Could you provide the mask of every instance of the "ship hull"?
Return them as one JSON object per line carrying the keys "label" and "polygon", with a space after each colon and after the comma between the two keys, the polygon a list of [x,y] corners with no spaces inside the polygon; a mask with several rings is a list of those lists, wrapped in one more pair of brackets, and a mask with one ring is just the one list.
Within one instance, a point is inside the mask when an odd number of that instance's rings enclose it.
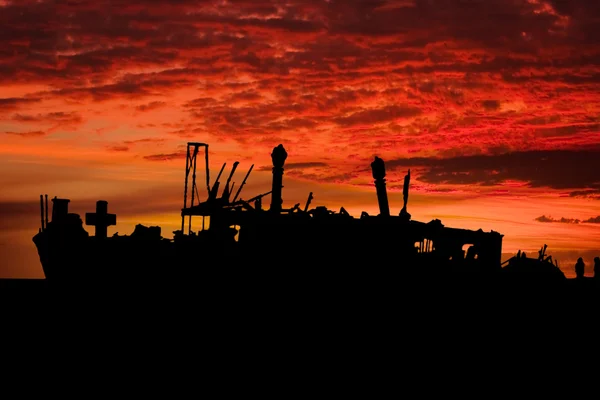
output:
{"label": "ship hull", "polygon": [[214,292],[266,292],[281,291],[281,297],[291,292],[317,295],[328,291],[349,294],[399,292],[443,290],[462,286],[474,288],[484,282],[489,282],[498,275],[495,270],[474,265],[458,265],[436,258],[434,254],[402,254],[399,248],[387,247],[374,252],[362,242],[349,242],[347,238],[331,239],[309,248],[298,247],[294,242],[281,239],[273,246],[259,246],[254,240],[244,243],[215,241],[184,237],[179,240],[154,239],[148,240],[126,237],[99,239],[89,237],[76,241],[61,242],[41,233],[33,237],[47,281],[62,285],[77,285],[81,282],[97,286],[135,286],[151,285],[180,286],[193,285],[202,290]]}
{"label": "ship hull", "polygon": [[579,281],[561,276],[543,280],[538,272],[516,273],[507,269],[484,268],[480,265],[456,264],[436,258],[434,254],[418,254],[413,257],[399,257],[395,249],[375,253],[367,249],[360,251],[355,243],[328,242],[335,250],[300,251],[292,244],[271,249],[267,253],[264,247],[248,246],[237,242],[228,244],[185,238],[181,240],[143,240],[124,237],[99,240],[89,237],[78,242],[57,243],[39,233],[34,239],[48,284],[43,289],[61,288],[72,294],[74,290],[83,298],[90,295],[102,298],[109,296],[151,295],[159,298],[197,295],[207,304],[218,306],[248,301],[263,303],[284,302],[297,306],[310,305],[321,302],[331,303],[353,301],[376,304],[386,308],[390,303],[421,305],[432,301],[453,302],[468,307],[483,301],[512,302],[536,297],[539,301],[568,302],[577,297],[583,300],[600,296],[598,280],[587,279]]}

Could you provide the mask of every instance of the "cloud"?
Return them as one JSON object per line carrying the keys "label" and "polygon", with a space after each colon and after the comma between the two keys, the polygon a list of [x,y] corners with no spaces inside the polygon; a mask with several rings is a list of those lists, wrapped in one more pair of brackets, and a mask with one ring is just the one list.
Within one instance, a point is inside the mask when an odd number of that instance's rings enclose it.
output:
{"label": "cloud", "polygon": [[569,196],[574,197],[588,198],[598,200],[600,200],[600,188],[596,189],[590,189],[573,191],[569,193]]}
{"label": "cloud", "polygon": [[560,219],[555,219],[550,216],[543,215],[534,219],[537,221],[545,223],[549,223],[553,222],[573,224],[583,223],[587,223],[600,224],[600,216],[595,217],[591,217],[587,219],[583,220],[570,218],[561,217]]}
{"label": "cloud", "polygon": [[130,145],[142,143],[161,143],[165,141],[167,139],[161,138],[143,138],[141,139],[129,140],[125,140],[123,143],[127,145]]}
{"label": "cloud", "polygon": [[[596,150],[572,150],[535,150],[497,154],[483,154],[468,156],[460,156],[445,158],[425,158],[421,157],[386,160],[386,169],[393,170],[398,168],[415,167],[421,169],[417,179],[424,182],[436,184],[459,184],[500,185],[510,181],[520,181],[525,182],[531,187],[545,187],[555,189],[566,189],[593,188],[594,194],[600,187],[600,177],[595,166],[600,155],[600,151]],[[573,190],[574,195],[580,195],[581,191]]]}
{"label": "cloud", "polygon": [[484,109],[488,111],[494,111],[499,109],[500,107],[500,102],[497,100],[483,100],[481,103]]}
{"label": "cloud", "polygon": [[597,217],[590,217],[590,218],[583,221],[583,222],[587,223],[591,223],[600,224],[600,216],[595,216]]}
{"label": "cloud", "polygon": [[333,122],[345,127],[366,124],[373,124],[405,118],[413,117],[418,115],[422,112],[416,108],[401,106],[389,106],[382,108],[378,108],[367,110],[363,110],[351,113],[350,115],[339,117],[333,117]]}
{"label": "cloud", "polygon": [[150,111],[154,110],[158,108],[164,107],[167,103],[163,101],[154,101],[149,103],[136,106],[136,110],[143,112]]}
{"label": "cloud", "polygon": [[10,111],[18,109],[22,106],[32,105],[32,104],[40,102],[42,100],[39,98],[32,98],[14,97],[12,98],[0,98],[0,114],[4,111]]}
{"label": "cloud", "polygon": [[555,222],[555,220],[549,217],[547,217],[544,215],[541,216],[536,218],[535,220],[539,222]]}
{"label": "cloud", "polygon": [[552,217],[543,215],[534,219],[537,220],[535,221],[547,223],[556,222],[560,223],[577,224],[582,222],[578,219],[565,218],[563,217],[559,219],[553,219]]}
{"label": "cloud", "polygon": [[[318,162],[300,162],[296,163],[287,163],[283,166],[286,171],[291,170],[296,170],[316,168],[321,168],[328,167],[328,163]],[[271,166],[263,166],[257,169],[260,171],[271,171],[273,167]]]}
{"label": "cloud", "polygon": [[177,159],[181,159],[186,157],[186,152],[184,151],[180,151],[182,152],[169,153],[165,154],[161,153],[162,154],[155,154],[149,155],[142,157],[146,160],[151,161],[168,161]]}
{"label": "cloud", "polygon": [[297,163],[289,163],[285,164],[285,168],[288,170],[295,169],[304,169],[320,167],[328,167],[328,163],[318,162],[299,162]]}
{"label": "cloud", "polygon": [[[167,139],[161,138],[140,138],[142,139],[125,140],[120,143],[106,146],[106,150],[113,152],[125,152],[129,151],[137,145],[143,145],[163,143]],[[156,161],[160,159],[168,159],[170,155],[162,155],[152,155],[144,157],[149,160]]]}
{"label": "cloud", "polygon": [[4,132],[5,134],[18,136],[26,138],[31,137],[38,137],[45,136],[47,132],[41,131],[34,131],[16,132],[12,132],[8,131],[10,132]]}
{"label": "cloud", "polygon": [[[346,161],[352,156],[368,165],[367,155],[378,153],[386,158],[390,167],[413,162],[417,179],[429,184],[494,185],[516,180],[538,187],[568,190],[572,197],[600,198],[598,183],[588,153],[598,149],[600,53],[595,26],[600,13],[596,2],[474,0],[466,8],[460,0],[432,1],[364,0],[299,2],[274,2],[265,0],[217,1],[99,0],[95,2],[7,2],[0,15],[3,31],[0,37],[0,86],[26,85],[26,89],[8,93],[0,101],[2,130],[21,136],[34,136],[86,124],[97,125],[102,117],[120,120],[114,126],[97,128],[114,138],[123,125],[163,134],[167,142],[199,136],[204,140],[258,146],[286,140],[298,145],[301,161],[328,147],[327,161],[335,170],[336,179],[356,176],[355,165]],[[107,149],[136,152],[142,149],[120,137]],[[178,156],[154,150],[140,155],[148,160],[163,160]],[[326,179],[328,171],[320,170],[306,177]]]}
{"label": "cloud", "polygon": [[[357,177],[359,173],[356,171],[345,173],[333,168],[330,164],[322,162],[299,162],[295,163],[286,163],[284,166],[285,176],[294,178],[299,180],[320,182],[327,183],[346,183]],[[271,171],[273,167],[271,166],[263,166],[258,169],[260,171]]]}
{"label": "cloud", "polygon": [[122,97],[127,97],[135,99],[159,94],[158,92],[154,92],[142,82],[135,82],[122,80],[116,83],[84,88],[75,88],[61,89],[51,94],[58,96],[78,100],[90,99],[90,100],[99,102]]}
{"label": "cloud", "polygon": [[130,150],[131,149],[127,146],[107,146],[107,149],[112,152],[126,152]]}
{"label": "cloud", "polygon": [[17,113],[13,115],[12,119],[21,123],[38,124],[50,124],[54,127],[52,129],[59,127],[73,127],[82,123],[84,118],[77,112],[65,112],[59,111],[57,112],[53,112],[42,114],[23,114]]}

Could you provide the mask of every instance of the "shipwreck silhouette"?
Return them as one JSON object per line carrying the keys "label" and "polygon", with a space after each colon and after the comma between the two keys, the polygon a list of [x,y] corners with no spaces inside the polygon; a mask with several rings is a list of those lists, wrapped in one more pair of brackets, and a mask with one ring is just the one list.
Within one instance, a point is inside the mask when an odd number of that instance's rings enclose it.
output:
{"label": "shipwreck silhouette", "polygon": [[[101,200],[97,201],[96,212],[85,214],[85,224],[95,228],[95,236],[88,235],[80,216],[69,212],[69,199],[53,197],[51,219],[48,219],[48,195],[40,196],[41,228],[33,238],[47,280],[57,282],[79,279],[102,281],[153,279],[182,279],[223,276],[240,280],[282,279],[297,284],[304,282],[343,282],[377,277],[387,279],[449,282],[458,280],[472,284],[484,282],[523,282],[530,284],[532,279],[555,286],[563,285],[567,278],[545,254],[545,246],[539,258],[513,257],[504,268],[501,261],[503,235],[495,231],[471,230],[447,227],[438,219],[427,222],[414,221],[407,209],[411,170],[406,173],[403,191],[404,203],[399,215],[391,215],[386,188],[386,173],[384,160],[376,156],[371,166],[379,209],[379,215],[370,215],[364,211],[358,218],[351,215],[342,207],[337,212],[322,206],[311,207],[314,197],[311,191],[303,207],[299,202],[290,208],[284,208],[282,195],[284,168],[288,154],[281,144],[272,150],[272,186],[270,191],[246,199],[239,197],[254,166],[250,167],[234,196],[232,178],[239,164],[235,162],[220,192],[221,178],[227,163],[221,167],[213,185],[210,178],[208,143],[189,142],[187,146],[183,207],[181,211],[181,229],[174,232],[173,239],[162,238],[160,227],[137,225],[131,235],[107,237],[107,227],[117,224],[117,215],[109,213],[108,202]],[[197,174],[198,155],[202,149],[204,153],[206,200],[200,201]],[[270,195],[269,209],[263,208],[263,199]]]}

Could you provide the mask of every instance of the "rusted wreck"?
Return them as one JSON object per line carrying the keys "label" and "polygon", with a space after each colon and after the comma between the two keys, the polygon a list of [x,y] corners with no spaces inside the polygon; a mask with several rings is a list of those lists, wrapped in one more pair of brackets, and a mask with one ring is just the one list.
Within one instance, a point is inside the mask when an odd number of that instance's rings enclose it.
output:
{"label": "rusted wreck", "polygon": [[[427,222],[414,221],[407,210],[410,179],[410,169],[404,180],[404,205],[398,215],[391,215],[386,188],[385,162],[377,156],[371,165],[379,209],[379,215],[370,215],[365,212],[355,218],[342,207],[337,212],[322,206],[311,207],[314,193],[309,194],[303,207],[299,203],[284,209],[282,189],[287,152],[281,144],[272,150],[272,185],[270,191],[245,199],[239,196],[252,170],[252,164],[234,196],[232,179],[239,163],[235,162],[220,192],[221,176],[227,164],[222,166],[214,184],[210,178],[208,144],[191,142],[187,146],[183,207],[181,211],[181,229],[174,232],[173,240],[162,238],[160,227],[137,226],[132,235],[107,237],[107,226],[116,224],[116,215],[108,213],[108,202],[98,201],[96,213],[87,213],[85,220],[86,225],[95,227],[95,236],[89,235],[83,227],[83,220],[76,214],[68,213],[69,199],[53,199],[52,221],[48,221],[48,198],[41,197],[42,227],[33,239],[38,249],[41,263],[47,278],[148,276],[153,277],[183,276],[226,268],[269,266],[301,273],[308,271],[319,274],[348,271],[396,271],[401,273],[454,274],[461,272],[472,274],[489,274],[501,270],[502,234],[494,231],[488,232],[446,227],[437,219]],[[206,199],[198,203],[197,158],[202,149],[205,155]],[[263,207],[263,199],[270,195],[270,207]]]}

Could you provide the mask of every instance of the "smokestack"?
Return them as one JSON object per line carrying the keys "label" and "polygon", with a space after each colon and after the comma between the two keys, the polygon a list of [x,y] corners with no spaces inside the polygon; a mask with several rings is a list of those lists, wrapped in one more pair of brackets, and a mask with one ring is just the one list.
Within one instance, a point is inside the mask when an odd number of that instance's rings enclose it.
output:
{"label": "smokestack", "polygon": [[377,197],[380,211],[380,215],[385,216],[390,216],[388,200],[386,188],[385,177],[386,174],[384,161],[380,158],[376,156],[374,160],[371,164],[373,178],[375,179],[374,184],[375,182]]}
{"label": "smokestack", "polygon": [[55,196],[52,200],[53,204],[52,215],[52,221],[61,223],[67,218],[70,199],[60,199]]}
{"label": "smokestack", "polygon": [[272,175],[273,173],[271,200],[270,211],[280,213],[282,208],[282,179],[284,170],[283,167],[288,154],[281,143],[278,146],[274,148],[271,155],[273,164]]}

